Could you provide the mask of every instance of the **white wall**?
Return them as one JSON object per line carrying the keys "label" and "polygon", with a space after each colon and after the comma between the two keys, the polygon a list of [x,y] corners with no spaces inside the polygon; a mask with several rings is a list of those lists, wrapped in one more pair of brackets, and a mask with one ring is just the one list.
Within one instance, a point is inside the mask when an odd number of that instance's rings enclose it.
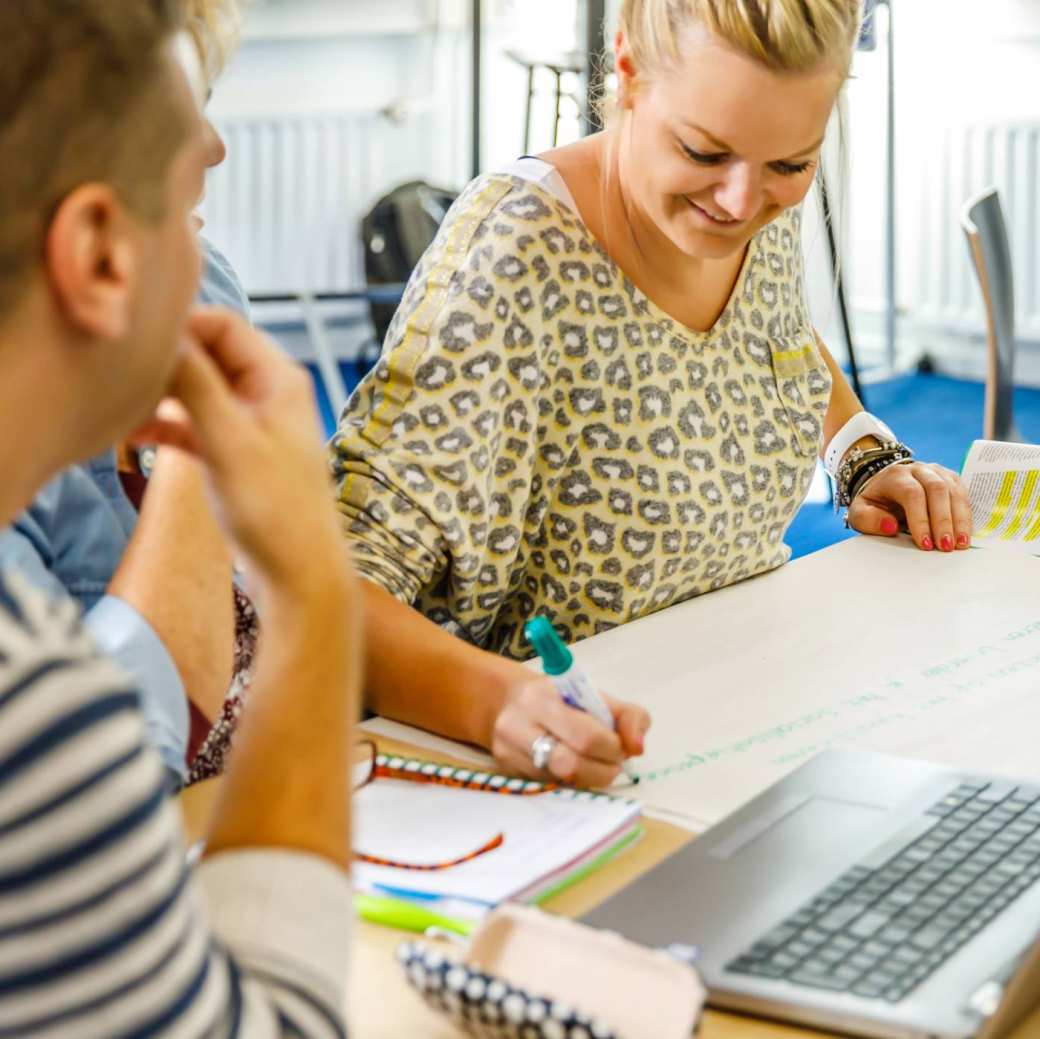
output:
{"label": "white wall", "polygon": [[414,158],[415,173],[432,179],[457,180],[462,174],[467,149],[468,119],[466,105],[457,101],[469,95],[467,35],[460,16],[461,0],[382,0],[377,6],[363,0],[270,0],[250,8],[243,45],[231,66],[216,86],[210,110],[218,120],[238,117],[369,111],[385,111],[390,120],[404,125],[435,124],[435,151]]}
{"label": "white wall", "polygon": [[[436,152],[425,157],[425,177],[461,185],[470,175],[470,63],[469,0],[381,0],[377,6],[365,0],[254,0],[241,50],[213,93],[212,112],[219,120],[246,116],[387,109],[397,116],[424,122],[433,119],[439,128]],[[508,49],[537,54],[575,48],[577,0],[485,0],[484,131],[482,145],[485,168],[493,168],[516,158],[522,149],[526,72],[504,53]],[[532,147],[541,149],[549,145],[549,107],[540,100],[534,111]],[[574,106],[564,105],[563,138],[572,137],[579,129]],[[539,91],[549,88],[548,75],[538,79]]]}

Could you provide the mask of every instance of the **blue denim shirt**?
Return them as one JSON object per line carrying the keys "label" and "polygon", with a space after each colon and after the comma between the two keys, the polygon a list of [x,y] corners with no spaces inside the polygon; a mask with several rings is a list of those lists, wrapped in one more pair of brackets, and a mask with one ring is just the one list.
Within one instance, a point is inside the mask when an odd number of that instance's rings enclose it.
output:
{"label": "blue denim shirt", "polygon": [[[114,450],[85,463],[71,467],[50,481],[13,525],[0,531],[0,568],[18,567],[39,587],[52,594],[73,596],[85,612],[85,622],[101,649],[115,659],[137,682],[150,742],[157,748],[166,766],[183,781],[189,730],[189,711],[183,683],[168,651],[149,623],[125,601],[107,594],[107,589],[125,551],[137,521],[137,512],[124,493],[118,474]],[[248,313],[248,299],[228,262],[213,246],[203,240],[205,263],[199,301]]]}

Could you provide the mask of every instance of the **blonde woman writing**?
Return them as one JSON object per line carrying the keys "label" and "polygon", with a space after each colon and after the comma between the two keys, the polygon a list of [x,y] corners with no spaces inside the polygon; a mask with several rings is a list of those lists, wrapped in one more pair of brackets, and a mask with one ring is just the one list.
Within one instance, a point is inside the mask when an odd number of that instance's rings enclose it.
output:
{"label": "blonde woman writing", "polygon": [[790,555],[782,540],[823,453],[859,532],[894,536],[905,522],[921,550],[952,551],[969,545],[972,521],[964,489],[954,473],[912,460],[892,432],[865,412],[814,330],[805,302],[799,207],[813,183],[828,122],[849,69],[860,20],[859,0],[624,0],[615,43],[620,111],[609,131],[473,182],[458,202],[412,279],[378,366],[353,397],[333,445],[341,511],[367,585],[369,706],[383,714],[491,748],[502,765],[524,774],[536,772],[532,750],[550,737],[549,772],[593,786],[613,779],[624,756],[639,755],[650,720],[638,706],[614,702],[616,734],[566,706],[516,661],[528,655],[523,622],[540,612],[572,641],[782,565]]}

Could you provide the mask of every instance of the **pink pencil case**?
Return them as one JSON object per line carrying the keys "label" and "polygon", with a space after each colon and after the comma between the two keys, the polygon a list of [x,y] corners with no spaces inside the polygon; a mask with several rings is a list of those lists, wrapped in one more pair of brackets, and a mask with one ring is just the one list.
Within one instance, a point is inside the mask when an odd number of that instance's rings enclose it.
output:
{"label": "pink pencil case", "polygon": [[508,904],[491,913],[473,935],[461,961],[426,943],[404,942],[397,953],[410,983],[429,1005],[450,1017],[464,1032],[479,1039],[689,1039],[696,1031],[707,995],[694,969],[667,953],[637,945],[616,934],[600,931],[524,906]]}

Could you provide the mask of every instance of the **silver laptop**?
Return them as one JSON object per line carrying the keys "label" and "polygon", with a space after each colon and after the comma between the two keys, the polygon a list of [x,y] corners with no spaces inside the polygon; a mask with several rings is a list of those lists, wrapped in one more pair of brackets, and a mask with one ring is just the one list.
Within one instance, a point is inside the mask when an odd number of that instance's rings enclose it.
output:
{"label": "silver laptop", "polygon": [[876,754],[830,751],[817,756],[585,917],[585,921],[654,947],[699,947],[697,965],[714,1005],[863,1036],[896,1037],[991,1037],[1007,1033],[1040,999],[1040,781],[1015,781]]}

